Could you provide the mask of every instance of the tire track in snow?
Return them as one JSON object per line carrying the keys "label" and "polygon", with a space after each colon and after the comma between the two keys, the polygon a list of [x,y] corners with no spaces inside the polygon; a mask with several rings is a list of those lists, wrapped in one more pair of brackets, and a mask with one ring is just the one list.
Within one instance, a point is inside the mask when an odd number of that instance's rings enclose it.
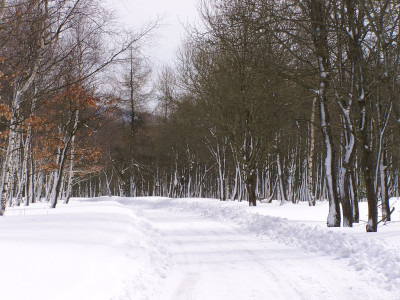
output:
{"label": "tire track in snow", "polygon": [[399,299],[396,295],[400,294],[400,253],[398,248],[394,249],[383,244],[379,240],[366,242],[344,233],[335,232],[320,228],[318,226],[312,227],[299,223],[295,223],[282,218],[263,215],[246,211],[245,207],[234,205],[238,203],[226,203],[218,201],[212,201],[202,202],[197,199],[173,199],[158,203],[173,210],[191,211],[218,221],[237,224],[243,228],[264,238],[270,238],[281,243],[303,249],[308,252],[326,255],[342,261],[348,266],[359,272],[360,277],[365,277],[361,280],[368,280],[378,285],[380,289],[388,292],[388,299]]}
{"label": "tire track in snow", "polygon": [[[237,203],[226,203],[211,199],[173,199],[152,197],[154,198],[120,198],[120,202],[127,205],[132,205],[147,209],[159,209],[172,212],[190,212],[195,216],[203,216],[224,224],[237,225],[243,230],[259,239],[271,239],[279,243],[307,251],[311,257],[316,257],[320,265],[313,262],[303,262],[303,269],[312,269],[308,275],[301,271],[286,275],[291,281],[296,282],[297,277],[303,278],[296,285],[307,280],[306,286],[311,289],[317,288],[320,298],[314,298],[315,294],[310,294],[308,299],[399,299],[400,267],[400,255],[397,249],[388,248],[377,241],[361,241],[354,237],[343,233],[337,233],[320,228],[308,226],[300,223],[292,222],[282,218],[261,215],[255,212],[249,212],[247,208]],[[248,297],[244,299],[264,299],[266,298]],[[286,299],[275,296],[270,299]],[[317,276],[312,272],[320,272]],[[328,266],[324,266],[328,260]],[[286,257],[282,254],[281,259]]]}
{"label": "tire track in snow", "polygon": [[172,255],[170,274],[167,279],[165,288],[162,292],[160,299],[210,299],[302,299],[358,299],[353,297],[349,286],[339,286],[340,293],[326,287],[326,283],[319,280],[325,269],[319,270],[318,264],[309,270],[303,266],[313,261],[312,256],[300,250],[285,246],[269,240],[262,240],[248,235],[236,226],[228,226],[191,213],[183,212],[174,212],[163,209],[146,210],[145,214],[148,218],[164,237],[165,243]]}

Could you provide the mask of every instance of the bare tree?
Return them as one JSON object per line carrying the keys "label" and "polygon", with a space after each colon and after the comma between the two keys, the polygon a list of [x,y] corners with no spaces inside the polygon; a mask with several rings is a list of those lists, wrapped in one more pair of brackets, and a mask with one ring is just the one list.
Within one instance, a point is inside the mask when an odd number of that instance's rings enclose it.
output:
{"label": "bare tree", "polygon": [[176,77],[172,68],[168,66],[164,66],[159,73],[157,82],[156,87],[158,94],[157,98],[158,102],[157,109],[163,117],[165,123],[166,122],[171,112],[176,108],[177,96],[177,82]]}

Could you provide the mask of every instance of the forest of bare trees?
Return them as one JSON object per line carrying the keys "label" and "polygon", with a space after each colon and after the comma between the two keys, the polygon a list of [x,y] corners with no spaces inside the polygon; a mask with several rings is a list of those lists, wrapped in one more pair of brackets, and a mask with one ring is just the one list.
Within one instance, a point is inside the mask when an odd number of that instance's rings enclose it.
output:
{"label": "forest of bare trees", "polygon": [[[68,202],[70,196],[91,197],[103,195],[138,196],[201,197],[246,201],[254,207],[258,201],[307,202],[312,207],[318,200],[329,201],[327,227],[350,226],[359,221],[358,201],[367,201],[369,215],[366,230],[375,232],[379,222],[390,221],[389,197],[399,196],[400,48],[400,4],[393,0],[373,1],[323,0],[204,0],[200,2],[201,24],[187,28],[188,34],[180,49],[176,62],[161,69],[157,76],[141,53],[141,42],[156,24],[135,33],[126,33],[115,25],[108,12],[93,0],[24,1],[20,0],[4,1],[0,2],[0,12],[1,214],[11,205],[27,205],[31,202],[48,201],[53,208],[61,200]],[[144,107],[149,100],[157,101],[154,113]]]}
{"label": "forest of bare trees", "polygon": [[107,73],[130,49],[136,49],[155,24],[135,33],[122,30],[115,24],[111,14],[96,1],[90,0],[62,0],[56,1],[40,0],[32,1],[10,0],[1,2],[0,11],[0,38],[1,150],[2,163],[1,174],[1,216],[9,205],[19,205],[46,199],[54,209],[59,199],[64,198],[67,203],[77,177],[100,171],[101,167],[96,163],[101,154],[93,141],[93,133],[97,131],[103,121],[111,117],[118,102],[115,96],[103,88]]}

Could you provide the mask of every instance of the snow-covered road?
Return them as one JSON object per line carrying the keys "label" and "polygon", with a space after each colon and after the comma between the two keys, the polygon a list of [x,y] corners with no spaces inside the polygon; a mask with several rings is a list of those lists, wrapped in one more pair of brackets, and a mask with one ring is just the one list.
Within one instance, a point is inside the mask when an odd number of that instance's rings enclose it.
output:
{"label": "snow-covered road", "polygon": [[399,215],[393,215],[394,221],[387,225],[381,225],[378,234],[367,234],[360,228],[343,228],[327,229],[324,220],[327,204],[321,203],[312,209],[301,204],[280,206],[263,203],[256,207],[249,208],[246,203],[224,202],[213,199],[185,199],[100,197],[89,199],[73,199],[69,205],[61,205],[55,210],[49,209],[46,203],[37,203],[27,207],[8,208],[6,216],[0,219],[0,255],[3,259],[0,265],[0,299],[11,300],[134,300],[169,300],[190,299],[213,300],[283,299],[396,300],[400,299],[400,232]]}
{"label": "snow-covered road", "polygon": [[268,238],[261,239],[254,235],[241,229],[237,225],[220,223],[194,213],[159,208],[155,209],[148,208],[143,210],[144,215],[153,226],[157,228],[164,240],[164,245],[170,252],[170,267],[167,278],[155,299],[163,300],[196,299],[232,299],[363,299],[379,299],[380,293],[372,293],[365,282],[360,281],[356,272],[351,270],[343,262],[328,257],[313,255],[298,249],[275,242]]}

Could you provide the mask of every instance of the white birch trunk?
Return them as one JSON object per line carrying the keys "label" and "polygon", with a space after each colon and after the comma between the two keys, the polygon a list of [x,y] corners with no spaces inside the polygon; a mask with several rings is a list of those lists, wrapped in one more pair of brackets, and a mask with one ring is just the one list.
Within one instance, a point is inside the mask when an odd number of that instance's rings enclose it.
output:
{"label": "white birch trunk", "polygon": [[276,157],[277,161],[277,169],[279,185],[279,189],[281,200],[281,205],[285,204],[287,200],[286,197],[285,193],[284,188],[281,164],[279,152]]}
{"label": "white birch trunk", "polygon": [[57,203],[61,188],[62,178],[67,153],[72,137],[68,137],[65,142],[64,144],[64,148],[61,150],[60,148],[58,154],[57,163],[58,167],[54,174],[54,180],[51,197],[50,203],[50,207],[52,208],[56,208]]}
{"label": "white birch trunk", "polygon": [[[76,135],[74,134],[71,139],[71,151],[70,164],[68,180],[67,186],[66,197],[65,203],[68,204],[69,202],[72,185],[73,174],[75,155],[75,143]],[[79,117],[79,110],[76,110],[74,123],[73,132],[76,132],[78,127]]]}
{"label": "white birch trunk", "polygon": [[[2,190],[0,204],[0,215],[3,216],[5,212],[7,203],[8,192],[11,167],[12,159],[13,152],[15,147],[14,148],[15,138],[14,140],[15,133],[15,129],[10,128],[9,138],[8,145],[4,161],[2,179]],[[12,123],[11,127],[15,126]],[[13,119],[11,122],[15,122]]]}
{"label": "white birch trunk", "polygon": [[310,150],[308,160],[308,182],[307,180],[308,188],[308,198],[309,206],[315,206],[315,198],[313,190],[313,162],[315,143],[315,127],[314,125],[315,121],[316,109],[317,101],[317,97],[314,97],[312,107],[311,119],[310,130]]}

